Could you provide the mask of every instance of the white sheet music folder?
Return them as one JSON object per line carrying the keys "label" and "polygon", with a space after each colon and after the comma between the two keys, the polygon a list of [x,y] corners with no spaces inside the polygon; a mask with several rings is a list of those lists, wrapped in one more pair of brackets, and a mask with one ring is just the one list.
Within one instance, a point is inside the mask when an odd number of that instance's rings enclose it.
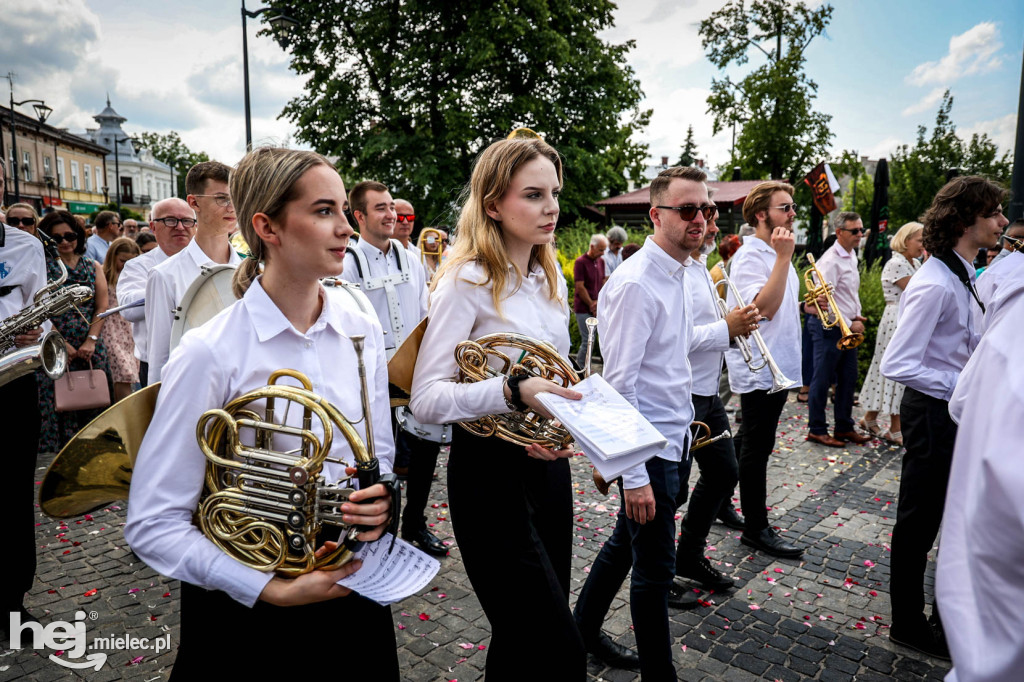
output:
{"label": "white sheet music folder", "polygon": [[540,393],[537,397],[574,437],[577,443],[606,480],[611,481],[637,464],[645,462],[667,446],[667,441],[649,421],[599,375],[592,376],[571,387],[584,395],[580,401],[569,400],[550,393]]}

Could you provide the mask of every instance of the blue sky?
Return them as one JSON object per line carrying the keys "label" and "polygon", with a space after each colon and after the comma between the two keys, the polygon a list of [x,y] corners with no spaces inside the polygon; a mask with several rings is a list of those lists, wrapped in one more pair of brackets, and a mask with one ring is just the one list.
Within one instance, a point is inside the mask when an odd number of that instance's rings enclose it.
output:
{"label": "blue sky", "polygon": [[[239,3],[235,0],[61,0],[0,0],[6,40],[0,43],[0,72],[16,71],[16,99],[42,97],[55,109],[50,122],[76,130],[95,125],[90,117],[101,110],[108,90],[116,110],[129,119],[124,128],[130,132],[178,130],[188,145],[233,164],[244,151]],[[826,35],[818,38],[809,49],[808,73],[819,85],[819,109],[832,115],[835,150],[854,149],[874,157],[888,154],[897,144],[913,142],[918,124],[932,125],[942,88],[950,87],[955,99],[953,119],[961,133],[987,132],[1008,151],[1013,144],[1024,44],[1024,0],[833,0],[834,14]],[[629,57],[655,116],[641,138],[649,144],[652,159],[677,156],[688,125],[694,126],[699,150],[714,167],[727,161],[730,130],[713,137],[705,100],[716,69],[704,58],[697,31],[699,21],[724,4],[724,0],[620,0],[615,25],[604,37],[616,42],[633,38],[638,44]],[[302,90],[302,80],[288,71],[288,57],[272,41],[255,37],[256,27],[250,23],[249,41],[254,140],[282,142],[294,133],[289,123],[275,118],[287,101]],[[950,40],[960,35],[951,52]]]}

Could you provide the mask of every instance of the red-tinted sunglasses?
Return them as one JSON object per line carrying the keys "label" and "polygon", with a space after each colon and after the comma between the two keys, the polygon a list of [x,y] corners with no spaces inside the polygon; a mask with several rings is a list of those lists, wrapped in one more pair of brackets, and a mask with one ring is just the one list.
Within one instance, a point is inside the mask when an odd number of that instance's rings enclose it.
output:
{"label": "red-tinted sunglasses", "polygon": [[397,221],[399,222],[406,221],[410,223],[415,222],[415,214],[397,214]]}

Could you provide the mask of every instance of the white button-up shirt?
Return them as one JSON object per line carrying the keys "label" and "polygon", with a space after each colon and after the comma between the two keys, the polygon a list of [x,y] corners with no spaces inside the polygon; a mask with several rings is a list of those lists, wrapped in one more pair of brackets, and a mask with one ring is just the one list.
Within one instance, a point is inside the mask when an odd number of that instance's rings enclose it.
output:
{"label": "white button-up shirt", "polygon": [[704,397],[718,395],[720,378],[724,352],[730,348],[730,341],[727,323],[722,317],[716,301],[718,295],[714,288],[714,283],[706,266],[707,256],[701,254],[700,267],[688,268],[684,283],[692,315],[692,334],[689,353],[689,362],[692,372],[692,394]]}
{"label": "white button-up shirt", "polygon": [[[156,409],[135,463],[125,537],[131,547],[150,567],[164,575],[209,589],[220,589],[243,604],[252,606],[273,575],[249,568],[229,557],[204,536],[192,519],[202,493],[207,460],[197,444],[195,428],[202,414],[263,386],[273,371],[286,367],[305,373],[313,384],[313,390],[353,420],[362,416],[360,383],[351,335],[362,334],[367,338],[364,353],[376,450],[382,473],[391,473],[394,453],[390,416],[386,363],[379,324],[368,315],[340,307],[321,289],[322,313],[306,334],[296,330],[264,291],[258,278],[242,299],[204,325],[185,334],[166,365]],[[276,418],[293,427],[302,427],[303,410],[292,404],[287,411],[278,399]],[[352,463],[352,449],[336,427],[330,457]],[[321,473],[329,483],[344,478],[344,465],[326,462]],[[295,447],[295,439],[275,434],[275,451]],[[314,417],[312,431],[322,440],[323,427]],[[365,443],[365,421],[353,425]],[[252,405],[262,415],[263,400]],[[252,434],[243,432],[243,441]],[[296,385],[292,379],[281,382]]]}
{"label": "white button-up shirt", "polygon": [[[158,245],[157,247],[126,262],[118,279],[116,288],[119,305],[127,305],[145,297],[148,278],[150,271],[169,257]],[[139,306],[121,311],[120,315],[131,323],[136,357],[144,362],[148,362],[147,340],[148,336],[145,307]]]}
{"label": "white button-up shirt", "polygon": [[1024,470],[1020,447],[1024,440],[1024,421],[1020,417],[1020,407],[1024,402],[1024,368],[1019,361],[1020,340],[1024,334],[1024,278],[1018,278],[1007,285],[1005,295],[992,302],[986,314],[989,325],[976,350],[962,371],[949,404],[950,414],[959,423],[942,524],[942,550],[937,557],[936,594],[954,664],[946,682],[984,680],[990,682],[1016,682],[1024,665],[1024,615],[1018,606],[1024,602]]}
{"label": "white button-up shirt", "polygon": [[[694,414],[691,398],[691,371],[688,357],[692,322],[690,305],[684,282],[699,266],[688,258],[685,266],[666,252],[649,236],[640,250],[617,268],[602,290],[598,303],[598,327],[604,364],[602,376],[667,439],[668,445],[657,456],[670,461],[680,461],[689,454],[690,427]],[[646,468],[642,463],[623,473],[623,486],[628,490],[649,484]]]}
{"label": "white button-up shirt", "polygon": [[[779,308],[771,320],[763,319],[759,322],[759,331],[770,353],[784,376],[798,380],[801,374],[801,340],[799,283],[795,269],[790,264],[784,296]],[[769,244],[753,235],[749,235],[744,238],[743,244],[730,261],[729,274],[745,304],[750,305],[768,281],[776,260],[776,252]],[[766,367],[757,372],[751,372],[739,349],[733,349],[726,353],[731,390],[740,395],[756,390],[770,390],[773,384],[772,375]],[[761,363],[763,357],[756,343],[751,339],[751,351],[755,365]],[[735,308],[738,304],[730,288],[727,301],[729,309]]]}
{"label": "white button-up shirt", "polygon": [[567,289],[563,278],[559,276],[557,285],[558,297],[553,301],[548,294],[548,282],[541,268],[534,268],[517,289],[514,268],[509,264],[509,284],[499,312],[493,306],[491,283],[484,284],[487,275],[477,263],[468,263],[455,270],[449,269],[431,294],[427,328],[417,358],[409,408],[420,422],[435,424],[474,420],[484,416],[509,412],[503,393],[504,378],[497,377],[474,383],[456,383],[458,372],[454,351],[458,343],[494,333],[514,332],[551,344],[564,359],[569,351],[569,315]]}
{"label": "white button-up shirt", "polygon": [[0,288],[9,288],[9,293],[0,297],[0,321],[19,312],[31,303],[36,292],[47,285],[47,268],[42,244],[39,239],[17,228],[0,224],[0,230],[4,230],[4,244],[0,249]]}
{"label": "white button-up shirt", "polygon": [[[364,240],[357,243],[350,243],[349,249],[359,248],[366,257],[370,272],[359,273],[354,255],[347,253],[345,257],[342,279],[359,284],[374,308],[383,327],[386,349],[393,350],[400,344],[396,344],[387,301],[387,291],[383,288],[369,290],[363,285],[364,281],[394,273],[401,273],[397,251],[390,245],[387,254]],[[427,314],[428,297],[426,283],[427,276],[417,256],[407,250],[407,259],[410,270],[410,280],[404,283],[396,284],[395,287],[406,337]]]}
{"label": "white button-up shirt", "polygon": [[[1024,278],[1024,252],[1011,252],[1000,261],[995,261],[977,278],[976,287],[979,298],[986,307],[985,320],[979,324],[979,330],[983,332],[990,314],[987,309],[992,307],[993,303],[1002,296],[1008,285]],[[976,321],[980,315],[980,307],[977,311],[979,315],[975,317]]]}
{"label": "white button-up shirt", "polygon": [[857,256],[853,251],[845,251],[837,240],[821,257],[816,263],[826,282],[832,284],[834,288],[832,295],[836,303],[840,313],[848,324],[861,315],[861,304],[859,297],[860,277]]}
{"label": "white button-up shirt", "polygon": [[[203,265],[212,266],[218,264],[206,255],[194,238],[183,250],[153,268],[149,275],[146,288],[145,313],[148,325],[148,338],[147,345],[149,368],[148,380],[151,385],[161,380],[162,368],[169,356],[171,335],[174,319],[174,311],[181,302],[189,287],[200,274]],[[228,264],[237,266],[241,259],[231,247]]]}
{"label": "white button-up shirt", "polygon": [[[880,368],[882,376],[935,398],[948,401],[956,385],[958,377],[980,340],[980,335],[976,328],[975,309],[980,310],[972,295],[946,264],[934,257],[928,259],[911,279],[901,297],[897,328],[883,356]],[[966,268],[973,284],[975,278],[973,266],[956,254]]]}

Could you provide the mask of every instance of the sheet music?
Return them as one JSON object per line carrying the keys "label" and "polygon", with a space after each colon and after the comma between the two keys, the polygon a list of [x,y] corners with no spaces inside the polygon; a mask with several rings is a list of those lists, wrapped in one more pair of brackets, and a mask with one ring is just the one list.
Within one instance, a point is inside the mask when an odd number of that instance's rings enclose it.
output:
{"label": "sheet music", "polygon": [[607,480],[612,480],[628,469],[653,457],[667,445],[667,440],[626,400],[599,375],[593,375],[572,387],[583,395],[582,400],[574,401],[549,393],[538,393],[538,398],[545,406],[571,433],[584,453]]}
{"label": "sheet music", "polygon": [[391,552],[392,534],[386,533],[379,540],[364,544],[353,557],[363,561],[362,567],[353,574],[344,578],[337,583],[381,605],[388,605],[399,601],[425,588],[438,573],[440,562],[401,539],[397,539]]}

